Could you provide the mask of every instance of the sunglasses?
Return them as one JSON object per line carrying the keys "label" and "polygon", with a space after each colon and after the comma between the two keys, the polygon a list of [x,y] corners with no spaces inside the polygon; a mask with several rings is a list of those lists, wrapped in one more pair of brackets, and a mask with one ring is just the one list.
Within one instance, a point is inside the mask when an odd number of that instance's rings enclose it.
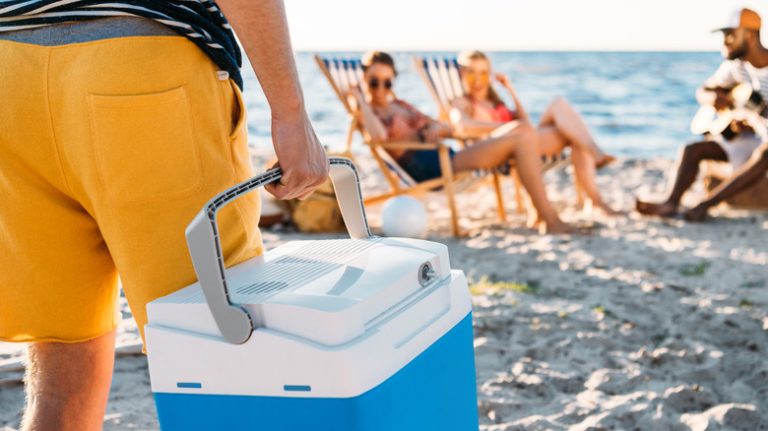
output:
{"label": "sunglasses", "polygon": [[468,82],[469,81],[471,82],[478,81],[485,82],[489,80],[489,72],[475,72],[467,71],[463,73]]}
{"label": "sunglasses", "polygon": [[389,90],[392,88],[393,84],[392,80],[388,79],[381,81],[377,78],[372,78],[368,83],[369,87],[373,89],[378,89],[381,83],[385,89]]}

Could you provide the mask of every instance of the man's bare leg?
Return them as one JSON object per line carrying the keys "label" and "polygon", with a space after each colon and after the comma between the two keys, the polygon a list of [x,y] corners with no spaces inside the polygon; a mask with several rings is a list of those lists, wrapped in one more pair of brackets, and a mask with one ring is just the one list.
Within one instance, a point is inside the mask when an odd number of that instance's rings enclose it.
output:
{"label": "man's bare leg", "polygon": [[638,212],[648,215],[655,215],[665,217],[670,217],[676,214],[683,195],[691,186],[698,176],[700,163],[705,160],[710,160],[727,161],[727,156],[719,144],[711,141],[703,141],[687,145],[684,149],[678,166],[675,180],[669,196],[663,203],[652,203],[639,200],[636,201],[636,208]]}
{"label": "man's bare leg", "polygon": [[20,431],[96,431],[101,430],[107,403],[114,362],[115,331],[82,343],[55,343],[51,342],[30,344],[26,379],[27,406]]}
{"label": "man's bare leg", "polygon": [[710,193],[709,197],[696,206],[685,213],[685,218],[691,221],[703,221],[706,217],[707,213],[710,208],[731,197],[754,184],[766,175],[768,171],[768,142],[756,150],[748,162],[744,165],[730,178],[722,183],[714,190]]}

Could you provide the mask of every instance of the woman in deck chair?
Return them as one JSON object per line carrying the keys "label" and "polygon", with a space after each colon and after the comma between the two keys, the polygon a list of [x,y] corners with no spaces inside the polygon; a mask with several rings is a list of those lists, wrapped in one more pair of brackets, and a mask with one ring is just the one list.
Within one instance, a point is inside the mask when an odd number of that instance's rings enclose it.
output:
{"label": "woman in deck chair", "polygon": [[[350,96],[355,98],[360,121],[374,142],[414,141],[434,143],[453,135],[453,128],[448,124],[436,121],[420,112],[409,104],[394,97],[392,87],[397,73],[393,59],[389,54],[377,51],[368,53],[362,59],[366,95],[358,89],[352,90]],[[502,135],[478,141],[471,148],[451,153],[452,169],[457,172],[494,168],[514,158],[523,184],[530,196],[538,215],[537,223],[540,231],[550,233],[569,233],[574,230],[571,226],[561,221],[548,199],[541,175],[541,161],[536,144],[536,133],[534,127],[523,124]],[[441,177],[438,150],[388,150],[389,154],[418,182]]]}
{"label": "woman in deck chair", "polygon": [[[493,75],[496,81],[508,91],[515,105],[515,111],[509,110],[491,85],[491,66],[488,57],[480,51],[468,51],[460,54],[458,58],[462,79],[467,96],[456,99],[451,115],[451,121],[462,136],[473,138],[481,138],[502,133],[509,127],[517,127],[518,122],[529,124],[530,120],[507,76],[500,74]],[[571,146],[571,157],[574,168],[575,179],[595,207],[599,208],[609,215],[621,214],[604,203],[595,182],[596,170],[615,159],[601,151],[595,143],[583,119],[565,99],[557,98],[545,110],[538,125],[535,129],[539,148],[542,155],[553,155],[561,153],[565,146]]]}

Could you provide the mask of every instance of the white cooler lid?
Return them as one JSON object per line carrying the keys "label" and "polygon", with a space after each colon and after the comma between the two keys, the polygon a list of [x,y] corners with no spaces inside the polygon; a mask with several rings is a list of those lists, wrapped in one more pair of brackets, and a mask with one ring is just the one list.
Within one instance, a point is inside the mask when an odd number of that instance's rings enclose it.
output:
{"label": "white cooler lid", "polygon": [[[422,240],[395,238],[372,238],[289,242],[266,253],[264,257],[244,262],[227,270],[228,288],[231,302],[244,306],[251,316],[257,329],[264,328],[288,333],[330,346],[346,343],[360,336],[379,319],[409,302],[409,298],[418,297],[420,291],[432,288],[450,277],[450,266],[446,247],[441,244]],[[176,321],[190,315],[182,307],[206,303],[199,284],[195,283],[182,290],[154,302],[163,305],[163,309],[149,307],[150,322],[186,329],[184,322]],[[210,312],[197,306],[198,320],[194,326],[201,331],[199,312]],[[422,278],[427,266],[433,271],[426,282]],[[172,304],[178,305],[176,312],[166,308]],[[451,300],[445,295],[445,310]],[[219,334],[213,323],[212,334]]]}

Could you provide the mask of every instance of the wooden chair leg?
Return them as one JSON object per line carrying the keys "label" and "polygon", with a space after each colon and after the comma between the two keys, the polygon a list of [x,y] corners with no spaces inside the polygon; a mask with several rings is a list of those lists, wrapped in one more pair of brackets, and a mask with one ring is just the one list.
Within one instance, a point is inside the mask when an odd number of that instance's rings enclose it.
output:
{"label": "wooden chair leg", "polygon": [[460,232],[455,197],[455,190],[453,180],[452,166],[447,146],[441,146],[439,149],[439,155],[442,175],[445,181],[444,190],[446,194],[448,204],[451,214],[451,228],[453,236],[460,237]]}
{"label": "wooden chair leg", "polygon": [[348,129],[346,143],[345,151],[349,158],[355,163],[358,163],[354,156],[352,149],[354,139],[354,135],[357,130],[357,125],[355,121],[356,120],[352,120]]}
{"label": "wooden chair leg", "polygon": [[396,175],[388,168],[386,163],[377,153],[377,148],[375,148],[375,144],[368,144],[371,148],[371,152],[376,162],[379,167],[379,171],[382,173],[386,180],[389,184],[392,190],[396,194],[402,194],[402,188],[400,185],[400,181]]}
{"label": "wooden chair leg", "polygon": [[498,172],[494,172],[493,175],[494,186],[496,194],[497,202],[497,209],[500,221],[503,223],[507,221],[506,212],[503,199],[501,183],[501,178]]}
{"label": "wooden chair leg", "polygon": [[346,145],[346,149],[345,150],[351,154],[352,142],[353,144],[355,129],[356,131],[356,124],[354,120],[353,120],[348,129]]}

